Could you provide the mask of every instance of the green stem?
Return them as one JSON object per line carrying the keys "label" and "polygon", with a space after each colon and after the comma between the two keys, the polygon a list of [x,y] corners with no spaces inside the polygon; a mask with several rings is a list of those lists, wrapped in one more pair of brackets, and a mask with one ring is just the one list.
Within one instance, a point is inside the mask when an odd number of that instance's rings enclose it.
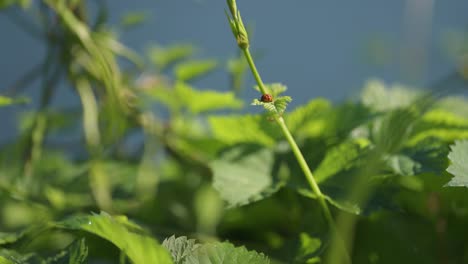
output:
{"label": "green stem", "polygon": [[280,127],[290,146],[304,174],[312,190],[317,197],[326,219],[330,226],[333,228],[335,227],[334,221],[331,212],[321,191],[305,159],[296,142],[290,132],[282,117],[277,117],[275,120]]}
{"label": "green stem", "polygon": [[[325,198],[318,185],[302,153],[284,121],[283,117],[277,116],[275,119],[276,123],[279,125],[291,148],[312,190],[315,195],[316,195],[325,218],[332,232],[332,236],[336,241],[344,258],[345,263],[351,263],[351,259],[346,249],[345,241],[339,236],[339,232]],[[257,83],[262,94],[266,93],[265,86],[258,71],[248,48],[242,49],[242,50],[250,67],[252,73]]]}
{"label": "green stem", "polygon": [[242,49],[242,50],[248,63],[252,73],[257,83],[262,94],[267,94],[265,86],[257,69],[254,62],[250,52],[248,48]]}

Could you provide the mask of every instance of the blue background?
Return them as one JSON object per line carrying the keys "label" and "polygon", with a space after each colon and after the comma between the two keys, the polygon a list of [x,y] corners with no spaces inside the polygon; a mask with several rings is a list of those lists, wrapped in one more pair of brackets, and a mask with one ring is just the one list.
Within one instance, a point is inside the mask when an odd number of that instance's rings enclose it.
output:
{"label": "blue background", "polygon": [[[463,31],[468,24],[468,1],[464,0],[386,0],[356,0],[352,1],[334,0],[237,0],[244,20],[253,26],[252,50],[261,56],[257,63],[265,82],[281,82],[287,85],[296,106],[318,96],[326,97],[336,101],[356,95],[368,78],[377,77],[391,83],[396,82],[418,86],[427,85],[455,70],[456,64],[447,51],[446,35],[454,31]],[[226,59],[236,54],[236,45],[227,23],[224,11],[226,4],[224,0],[146,0],[142,1],[107,1],[110,8],[110,23],[117,23],[127,11],[143,11],[149,16],[144,25],[129,31],[120,31],[121,42],[143,54],[153,43],[165,45],[176,43],[193,43],[200,49],[196,57]],[[6,15],[0,15],[0,30],[1,34],[0,49],[0,93],[34,65],[40,62],[45,52],[45,46],[19,29]],[[0,140],[13,134],[9,129],[15,127],[17,113],[25,107],[13,107],[0,110],[0,117],[5,128],[0,133]],[[228,77],[222,69],[196,83],[199,87],[228,90]],[[79,104],[71,100],[72,94],[66,91],[55,96],[54,103],[60,105]],[[252,88],[253,80],[249,75],[244,95],[247,101],[256,96]],[[28,95],[37,99],[39,83],[34,83],[29,89]],[[20,10],[11,10],[7,12],[22,14]]]}

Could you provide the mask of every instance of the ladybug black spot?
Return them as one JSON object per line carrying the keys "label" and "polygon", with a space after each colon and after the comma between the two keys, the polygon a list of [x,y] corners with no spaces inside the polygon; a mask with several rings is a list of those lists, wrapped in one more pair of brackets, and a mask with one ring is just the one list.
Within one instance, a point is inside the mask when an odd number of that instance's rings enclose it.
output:
{"label": "ladybug black spot", "polygon": [[263,94],[260,100],[263,102],[267,102],[266,103],[274,101],[273,100],[273,96],[269,94]]}

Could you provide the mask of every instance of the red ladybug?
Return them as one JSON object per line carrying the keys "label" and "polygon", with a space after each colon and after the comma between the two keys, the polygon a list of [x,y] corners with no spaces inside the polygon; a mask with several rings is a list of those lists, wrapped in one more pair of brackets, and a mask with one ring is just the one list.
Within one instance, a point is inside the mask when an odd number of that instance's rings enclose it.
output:
{"label": "red ladybug", "polygon": [[273,96],[269,94],[264,94],[262,95],[260,100],[263,102],[268,103],[273,101]]}

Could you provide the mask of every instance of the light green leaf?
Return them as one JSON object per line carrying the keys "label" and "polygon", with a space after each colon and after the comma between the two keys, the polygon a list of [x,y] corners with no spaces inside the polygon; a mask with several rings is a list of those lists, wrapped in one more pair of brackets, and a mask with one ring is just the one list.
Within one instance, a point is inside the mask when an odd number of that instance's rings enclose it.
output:
{"label": "light green leaf", "polygon": [[299,107],[288,113],[285,119],[289,129],[294,134],[300,134],[313,135],[320,134],[325,126],[324,122],[326,121],[326,115],[331,109],[331,104],[328,100],[324,99],[315,99],[310,101],[305,105]]}
{"label": "light green leaf", "polygon": [[9,244],[13,243],[22,237],[23,237],[24,233],[25,232],[8,233],[0,232],[0,245]]}
{"label": "light green leaf", "polygon": [[363,104],[376,111],[387,111],[410,106],[412,104],[419,94],[419,92],[410,89],[399,85],[395,85],[388,87],[380,80],[372,79],[366,83],[362,93],[361,99]]}
{"label": "light green leaf", "polygon": [[186,107],[191,113],[195,114],[204,112],[217,110],[224,109],[238,109],[242,107],[242,101],[236,98],[233,92],[219,92],[212,90],[197,90],[186,84],[179,81],[175,86],[175,91],[176,95],[183,107]]}
{"label": "light green leaf", "polygon": [[451,163],[447,170],[450,173],[455,176],[445,185],[453,187],[458,186],[468,187],[468,140],[461,141],[455,141],[455,145],[451,146],[451,151],[448,157],[450,159]]}
{"label": "light green leaf", "polygon": [[191,44],[175,44],[177,45],[172,45],[166,48],[161,47],[159,46],[155,46],[151,47],[148,53],[151,60],[161,71],[171,64],[188,57],[194,53],[195,49]]}
{"label": "light green leaf", "polygon": [[13,104],[26,103],[29,101],[28,99],[24,98],[20,98],[14,99],[9,97],[1,96],[0,94],[0,107],[4,106],[8,106]]}
{"label": "light green leaf", "polygon": [[309,234],[302,232],[300,235],[299,240],[300,238],[300,243],[299,248],[296,254],[295,261],[298,263],[320,263],[320,258],[316,256],[322,244],[320,239],[315,238],[310,236]]}
{"label": "light green leaf", "polygon": [[18,4],[23,8],[28,8],[31,4],[31,0],[0,0],[0,10],[6,8],[10,7],[11,5]]}
{"label": "light green leaf", "polygon": [[[272,95],[274,99],[278,98],[279,96],[287,90],[287,86],[284,85],[280,83],[273,83],[271,84],[265,84],[266,93]],[[260,92],[260,88],[258,86],[254,86],[254,89]]]}
{"label": "light green leaf", "polygon": [[208,121],[212,130],[213,136],[217,139],[230,145],[238,143],[254,143],[266,146],[272,146],[276,144],[276,139],[279,138],[278,130],[274,123],[267,120],[264,116],[258,115],[231,115],[227,116],[212,116],[208,118]]}
{"label": "light green leaf", "polygon": [[134,12],[129,12],[124,15],[121,19],[121,25],[126,28],[133,27],[137,26],[143,23],[147,20],[148,16],[148,15],[146,12],[142,11],[132,11]]}
{"label": "light green leaf", "polygon": [[233,92],[220,92],[212,90],[198,90],[187,84],[182,82],[177,82],[173,88],[165,87],[160,87],[147,91],[152,98],[162,103],[173,111],[179,111],[184,109],[193,114],[197,114],[205,112],[226,109],[239,109],[243,106],[243,102],[237,98]]}
{"label": "light green leaf", "polygon": [[274,155],[271,149],[261,148],[257,145],[241,145],[232,148],[222,154],[218,160],[213,161],[210,165],[213,172],[213,185],[223,199],[227,201],[230,207],[243,205],[260,200],[270,195],[278,190],[281,186],[282,182],[274,182],[272,174],[272,170],[274,159]]}
{"label": "light green leaf", "polygon": [[59,228],[85,231],[98,236],[109,241],[125,253],[132,262],[136,264],[155,263],[165,264],[166,263],[173,263],[169,254],[157,241],[150,237],[142,234],[141,230],[137,230],[139,232],[134,232],[138,226],[130,222],[123,217],[116,218],[102,212],[100,215],[96,215],[79,217],[74,217],[58,224]]}
{"label": "light green leaf", "polygon": [[218,64],[216,60],[192,60],[177,65],[175,68],[175,76],[177,80],[184,81],[188,81],[206,74],[212,71],[216,68]]}
{"label": "light green leaf", "polygon": [[457,115],[462,117],[464,116],[468,116],[468,98],[461,96],[450,96],[445,98],[444,98],[437,102],[436,107],[443,109]]}
{"label": "light green leaf", "polygon": [[459,139],[468,138],[468,119],[445,110],[439,109],[429,111],[425,114],[420,121],[416,123],[412,137],[409,139],[408,146],[414,146],[427,139],[436,138],[449,142]]}
{"label": "light green leaf", "polygon": [[0,106],[4,106],[8,105],[13,104],[14,100],[8,97],[0,96]]}
{"label": "light green leaf", "polygon": [[288,104],[292,101],[292,98],[288,96],[283,96],[275,99],[271,102],[264,102],[257,99],[254,99],[251,105],[259,105],[264,107],[264,108],[267,112],[268,119],[273,120],[278,117],[281,117],[286,109]]}
{"label": "light green leaf", "polygon": [[193,252],[193,254],[189,255],[184,263],[185,264],[252,264],[267,264],[271,262],[264,254],[253,251],[249,251],[244,247],[236,247],[229,243],[225,242],[223,243],[215,243],[203,244]]}
{"label": "light green leaf", "polygon": [[176,238],[174,235],[165,239],[162,244],[171,254],[175,264],[180,264],[185,263],[187,257],[193,253],[200,245],[193,239],[189,239],[184,236]]}
{"label": "light green leaf", "polygon": [[286,109],[288,104],[292,101],[292,98],[288,96],[281,96],[274,100],[274,104],[277,112],[281,117],[283,113],[284,113]]}

